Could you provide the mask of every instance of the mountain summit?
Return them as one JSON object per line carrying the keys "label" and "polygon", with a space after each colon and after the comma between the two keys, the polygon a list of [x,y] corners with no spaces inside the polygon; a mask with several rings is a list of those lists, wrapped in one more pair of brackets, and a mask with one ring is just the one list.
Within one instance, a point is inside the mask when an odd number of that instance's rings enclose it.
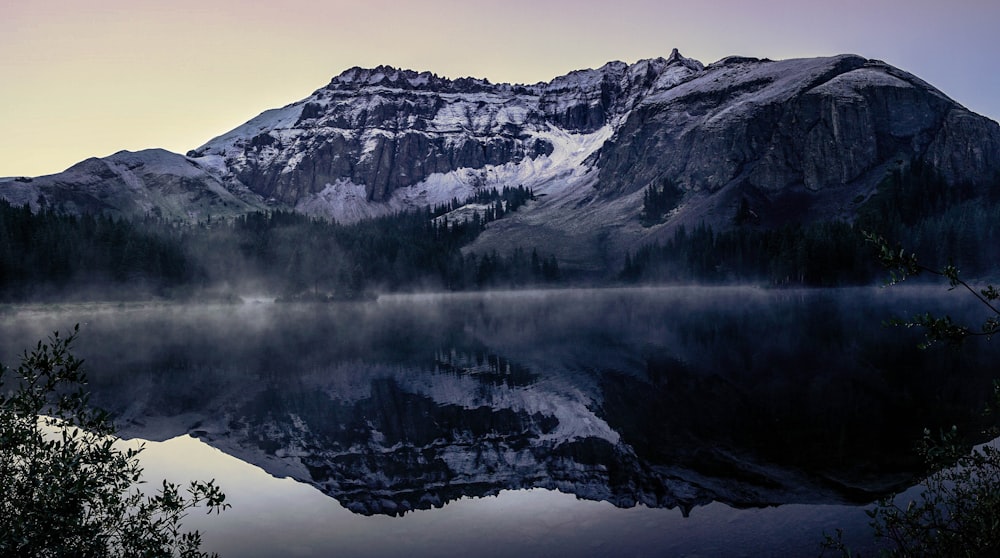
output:
{"label": "mountain summit", "polygon": [[[608,250],[662,238],[678,224],[728,226],[741,203],[748,204],[763,224],[826,218],[851,218],[858,203],[870,197],[881,180],[894,171],[920,163],[953,184],[984,185],[1000,172],[1000,125],[971,112],[919,78],[880,61],[853,55],[777,61],[732,56],[706,66],[675,51],[669,56],[572,72],[546,83],[528,85],[498,84],[475,78],[448,79],[435,74],[387,67],[348,69],[305,99],[264,113],[182,156],[156,150],[89,160],[57,175],[2,183],[0,195],[17,203],[48,204],[67,210],[137,214],[155,212],[166,217],[195,220],[271,207],[346,221],[466,198],[482,187],[526,186],[538,197],[512,218],[494,223],[476,242],[480,248],[540,245],[579,267],[600,260]],[[660,225],[642,228],[638,221],[645,189],[667,185],[677,190],[676,203]]]}

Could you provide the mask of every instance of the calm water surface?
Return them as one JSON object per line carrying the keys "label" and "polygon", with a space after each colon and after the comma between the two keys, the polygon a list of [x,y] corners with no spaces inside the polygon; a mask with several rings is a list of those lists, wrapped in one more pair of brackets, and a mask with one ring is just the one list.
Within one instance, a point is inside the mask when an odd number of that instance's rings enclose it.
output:
{"label": "calm water surface", "polygon": [[4,308],[0,316],[0,357],[5,362],[49,332],[82,324],[76,353],[86,359],[97,402],[113,411],[124,434],[153,441],[144,460],[150,476],[218,478],[235,506],[220,518],[195,519],[212,547],[233,556],[418,555],[619,555],[706,556],[817,555],[822,532],[845,526],[857,545],[867,544],[863,505],[883,494],[911,485],[917,464],[910,449],[925,426],[957,424],[973,432],[991,385],[996,350],[982,343],[955,350],[916,351],[917,333],[881,326],[886,317],[942,308],[959,315],[976,309],[941,291],[858,289],[827,291],[771,291],[748,288],[670,288],[394,296],[368,302],[316,305],[252,302],[236,305],[78,305]]}

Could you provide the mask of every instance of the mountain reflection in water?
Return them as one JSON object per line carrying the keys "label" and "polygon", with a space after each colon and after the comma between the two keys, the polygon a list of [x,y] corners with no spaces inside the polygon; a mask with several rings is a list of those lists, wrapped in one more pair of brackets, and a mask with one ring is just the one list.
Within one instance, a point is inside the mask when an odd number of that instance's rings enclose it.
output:
{"label": "mountain reflection in water", "polygon": [[355,513],[392,515],[440,506],[463,497],[493,495],[506,490],[547,488],[622,507],[679,508],[685,512],[716,501],[740,508],[797,503],[863,503],[911,482],[918,467],[911,448],[924,427],[957,424],[973,429],[991,386],[995,348],[974,343],[961,350],[916,351],[917,333],[881,326],[891,314],[924,311],[963,300],[932,298],[913,290],[772,291],[748,288],[641,289],[393,296],[369,302],[310,305],[287,304],[18,307],[0,315],[1,354],[5,363],[50,331],[83,324],[76,352],[86,360],[96,401],[114,412],[124,435],[162,440],[186,433],[273,474],[311,483]]}

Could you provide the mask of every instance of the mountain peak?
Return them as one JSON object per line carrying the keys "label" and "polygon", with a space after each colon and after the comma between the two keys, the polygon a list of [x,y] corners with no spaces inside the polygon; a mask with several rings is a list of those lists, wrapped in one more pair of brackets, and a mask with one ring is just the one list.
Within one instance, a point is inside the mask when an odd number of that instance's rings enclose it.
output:
{"label": "mountain peak", "polygon": [[690,58],[688,58],[682,55],[677,48],[673,48],[671,54],[666,60],[666,65],[679,65],[684,66],[694,71],[700,71],[704,70],[704,66],[700,61]]}
{"label": "mountain peak", "polygon": [[374,68],[363,68],[355,66],[334,77],[325,89],[332,90],[356,90],[366,87],[387,87],[406,90],[419,89],[440,92],[457,90],[461,91],[480,90],[492,86],[488,80],[468,77],[452,80],[427,71],[418,72],[406,69],[400,69],[387,65],[380,65]]}

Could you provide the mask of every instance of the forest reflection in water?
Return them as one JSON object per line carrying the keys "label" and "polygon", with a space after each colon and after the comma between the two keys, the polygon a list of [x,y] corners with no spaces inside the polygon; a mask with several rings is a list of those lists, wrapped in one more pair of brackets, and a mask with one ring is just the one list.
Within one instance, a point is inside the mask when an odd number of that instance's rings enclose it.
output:
{"label": "forest reflection in water", "polygon": [[514,292],[393,296],[365,302],[316,305],[257,303],[209,306],[154,305],[33,307],[8,308],[0,317],[3,362],[52,330],[83,323],[77,353],[86,359],[96,400],[114,412],[126,435],[162,440],[186,433],[271,473],[309,483],[361,515],[394,515],[509,490],[552,489],[620,507],[679,508],[685,512],[714,501],[740,508],[785,504],[865,503],[890,490],[908,485],[919,465],[911,449],[923,428],[954,424],[978,432],[982,406],[990,392],[996,349],[973,343],[960,350],[917,351],[918,332],[882,327],[886,317],[945,307],[954,316],[973,310],[961,299],[917,289],[772,290],[685,288]]}

